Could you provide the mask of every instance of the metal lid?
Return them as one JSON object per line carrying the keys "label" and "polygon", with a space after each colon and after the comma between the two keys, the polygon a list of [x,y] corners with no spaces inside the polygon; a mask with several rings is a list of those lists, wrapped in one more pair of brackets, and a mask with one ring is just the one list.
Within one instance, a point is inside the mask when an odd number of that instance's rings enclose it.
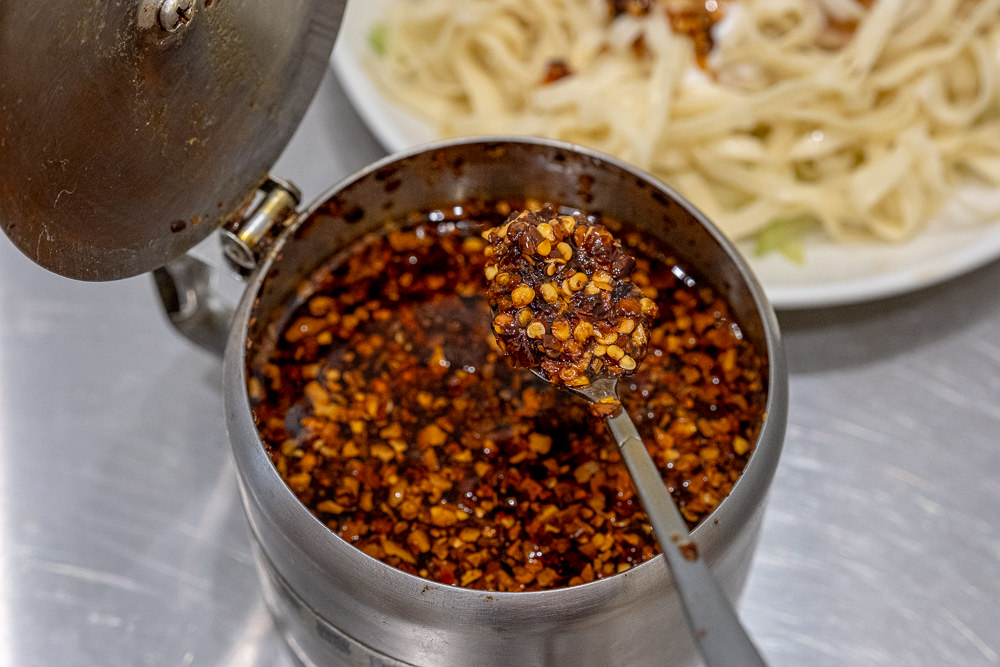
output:
{"label": "metal lid", "polygon": [[86,280],[110,280],[147,272],[184,252],[244,208],[300,121],[322,78],[347,0],[123,0],[115,3],[84,0],[4,3],[0,25],[0,227],[25,254],[44,267],[65,276]]}

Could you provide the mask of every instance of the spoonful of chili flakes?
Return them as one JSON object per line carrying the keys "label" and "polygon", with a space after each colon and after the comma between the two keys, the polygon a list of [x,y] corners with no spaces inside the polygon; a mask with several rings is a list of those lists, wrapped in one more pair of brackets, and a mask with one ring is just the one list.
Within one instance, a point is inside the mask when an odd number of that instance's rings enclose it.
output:
{"label": "spoonful of chili flakes", "polygon": [[617,379],[635,373],[646,353],[649,330],[658,313],[656,305],[631,278],[636,263],[610,231],[579,213],[560,216],[549,206],[538,211],[514,212],[503,225],[485,231],[487,296],[494,315],[492,326],[499,347],[515,366],[526,367],[546,381],[572,391],[590,401],[593,412],[602,417],[616,441],[676,583],[695,642],[708,666],[765,664],[700,555],[685,522],[632,421],[617,397]]}
{"label": "spoonful of chili flakes", "polygon": [[492,323],[499,345],[515,366],[536,369],[541,377],[554,384],[579,389],[589,387],[597,377],[619,377],[633,373],[646,354],[649,328],[658,308],[629,278],[636,264],[604,225],[590,224],[581,214],[556,216],[550,209],[537,212],[522,211],[502,226],[488,231],[487,297],[496,314]]}

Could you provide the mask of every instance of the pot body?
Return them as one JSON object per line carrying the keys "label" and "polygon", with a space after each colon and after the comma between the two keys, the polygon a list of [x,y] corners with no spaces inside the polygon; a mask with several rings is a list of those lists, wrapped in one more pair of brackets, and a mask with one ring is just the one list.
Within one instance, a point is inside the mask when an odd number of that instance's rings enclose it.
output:
{"label": "pot body", "polygon": [[256,342],[277,334],[271,314],[282,312],[311,273],[355,240],[408,213],[479,198],[528,197],[556,201],[627,221],[664,239],[695,271],[696,280],[709,284],[728,301],[743,333],[769,361],[767,413],[754,453],[730,495],[692,533],[701,554],[730,598],[738,596],[750,567],[767,495],[782,445],[787,411],[787,379],[775,316],[760,287],[735,249],[704,217],[669,188],[622,162],[578,147],[542,139],[498,138],[448,141],[390,157],[341,182],[298,218],[275,244],[250,282],[230,333],[224,368],[227,418],[243,498],[268,603],[278,625],[295,654],[305,664],[391,665],[686,664],[695,660],[694,649],[667,564],[661,556],[613,577],[574,587],[541,592],[492,593],[445,586],[404,573],[369,557],[332,533],[297,500],[270,463],[254,424],[246,391],[246,362]]}

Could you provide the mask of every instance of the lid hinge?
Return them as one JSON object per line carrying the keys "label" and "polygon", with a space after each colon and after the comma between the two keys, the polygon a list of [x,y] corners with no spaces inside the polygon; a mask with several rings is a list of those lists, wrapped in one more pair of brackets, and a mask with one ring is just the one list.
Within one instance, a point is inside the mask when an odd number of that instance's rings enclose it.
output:
{"label": "lid hinge", "polygon": [[301,193],[293,184],[269,176],[259,189],[261,195],[258,202],[241,218],[224,226],[222,230],[222,241],[223,253],[230,264],[239,272],[245,276],[254,270],[272,242],[289,223],[295,219],[298,205],[301,199]]}

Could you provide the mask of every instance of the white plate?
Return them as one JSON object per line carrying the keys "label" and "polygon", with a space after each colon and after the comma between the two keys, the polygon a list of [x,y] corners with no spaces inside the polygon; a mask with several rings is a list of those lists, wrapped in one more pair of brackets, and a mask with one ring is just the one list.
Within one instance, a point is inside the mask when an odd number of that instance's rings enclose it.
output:
{"label": "white plate", "polygon": [[[738,243],[773,304],[778,309],[797,309],[857,303],[905,293],[958,276],[1000,257],[1000,224],[951,226],[947,228],[941,222],[963,214],[958,202],[952,202],[927,229],[910,242],[894,245],[861,242],[846,244],[834,243],[819,234],[805,238],[805,263],[799,266],[779,255],[755,256],[752,243]],[[391,0],[352,0],[348,5],[339,37],[331,58],[331,62],[349,98],[372,132],[389,151],[397,151],[439,138],[433,128],[387,98],[367,75],[364,62],[370,30]],[[1000,192],[984,193],[994,208],[1000,203]]]}

